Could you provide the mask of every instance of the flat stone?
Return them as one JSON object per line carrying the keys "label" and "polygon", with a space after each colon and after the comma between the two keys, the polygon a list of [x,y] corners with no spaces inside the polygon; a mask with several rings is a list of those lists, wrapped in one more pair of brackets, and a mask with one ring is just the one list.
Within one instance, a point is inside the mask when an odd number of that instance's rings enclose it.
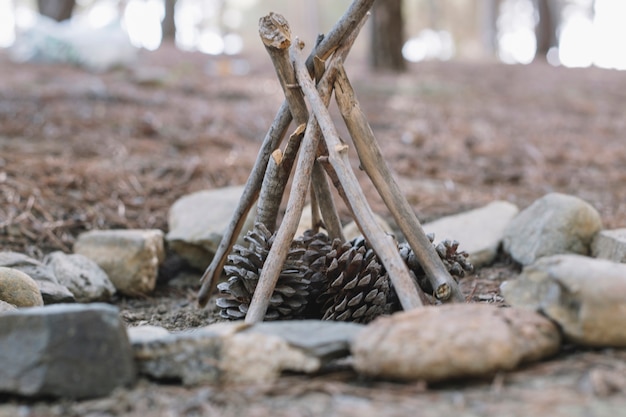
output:
{"label": "flat stone", "polygon": [[356,323],[312,320],[290,320],[286,321],[275,321],[258,323],[243,332],[257,333],[277,336],[286,341],[292,346],[300,349],[323,360],[327,360],[349,355],[351,342],[365,326]]}
{"label": "flat stone", "polygon": [[577,344],[588,346],[601,346],[626,347],[626,265],[609,261],[590,258],[578,255],[557,255],[540,259],[532,265],[525,267],[518,278],[503,283],[501,291],[507,303],[514,306],[527,308],[540,312],[559,324],[566,339]]}
{"label": "flat stone", "polygon": [[23,272],[35,280],[38,286],[45,304],[74,302],[74,295],[64,286],[59,283],[52,270],[47,266],[37,260],[20,253],[7,251],[5,252],[0,252],[0,266],[17,269]]}
{"label": "flat stone", "polygon": [[495,201],[485,206],[454,215],[443,217],[437,220],[423,225],[424,231],[428,233],[434,233],[436,240],[451,239],[460,242],[460,249],[469,254],[469,262],[476,267],[482,266],[491,263],[495,258],[503,238],[505,229],[519,211],[517,205],[504,201]]}
{"label": "flat stone", "polygon": [[95,230],[80,234],[74,246],[74,252],[92,260],[105,271],[108,277],[118,291],[124,294],[134,296],[149,293],[155,288],[159,265],[164,259],[165,255],[164,251],[163,232],[157,229],[125,229],[123,230]]}
{"label": "flat stone", "polygon": [[[234,186],[196,192],[179,198],[170,209],[168,217],[169,232],[166,236],[166,240],[170,248],[176,252],[194,267],[203,270],[208,266],[212,259],[224,233],[240,200],[244,186]],[[253,208],[248,215],[246,222],[239,237],[239,243],[243,243],[243,235],[253,227],[256,209]]]}
{"label": "flat stone", "polygon": [[132,352],[124,326],[118,316],[118,309],[110,305],[94,303],[90,304],[58,304],[51,306],[29,308],[0,314],[0,392],[32,397],[47,396],[81,399],[108,395],[117,387],[132,384],[136,375]]}
{"label": "flat stone", "polygon": [[77,302],[83,302],[108,301],[116,291],[115,287],[106,274],[94,261],[80,254],[66,254],[60,251],[49,253],[44,259],[44,263],[49,266],[60,283],[68,288],[72,292]]}
{"label": "flat stone", "polygon": [[593,257],[598,258],[605,259],[620,263],[626,263],[626,228],[620,228],[622,229],[604,230],[597,233],[592,242],[591,248]]}
{"label": "flat stone", "polygon": [[328,360],[349,355],[349,343],[363,326],[357,324],[334,322],[309,321],[259,323],[251,327],[240,322],[219,323],[191,331],[171,333],[162,328],[151,326],[143,326],[127,329],[141,373],[155,379],[179,380],[187,386],[205,383],[217,384],[233,382],[248,383],[270,382],[277,379],[283,371],[311,373],[317,371]]}
{"label": "flat stone", "polygon": [[40,290],[37,284],[30,276],[19,270],[11,268],[0,267],[0,301],[16,307],[32,307],[44,305]]}
{"label": "flat stone", "polygon": [[437,381],[454,378],[487,376],[499,371],[509,371],[524,363],[538,360],[556,353],[560,346],[560,335],[556,326],[549,320],[534,312],[523,309],[501,308],[484,304],[448,304],[440,306],[430,306],[379,318],[368,325],[357,335],[352,347],[355,369],[364,375],[401,380],[414,380]]}
{"label": "flat stone", "polygon": [[[344,225],[343,230],[344,236],[348,242],[363,235],[362,234],[355,221],[351,221]],[[375,213],[374,214],[374,218],[379,226],[386,232],[390,234],[395,234],[392,228],[386,220],[381,216]]]}
{"label": "flat stone", "polygon": [[520,212],[509,224],[505,231],[503,242],[503,248],[516,261],[523,265],[531,264],[541,257],[559,254],[574,254],[589,255],[591,242],[596,233],[602,229],[602,223],[599,213],[589,204],[577,197],[556,193],[551,193],[537,200],[527,208]]}

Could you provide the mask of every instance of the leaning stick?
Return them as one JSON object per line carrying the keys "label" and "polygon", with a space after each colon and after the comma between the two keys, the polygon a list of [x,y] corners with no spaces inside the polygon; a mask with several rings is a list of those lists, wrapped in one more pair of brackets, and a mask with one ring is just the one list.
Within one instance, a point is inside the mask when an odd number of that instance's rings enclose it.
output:
{"label": "leaning stick", "polygon": [[[243,226],[247,214],[257,198],[271,153],[276,149],[285,135],[291,120],[291,115],[286,99],[281,106],[271,126],[266,135],[237,207],[225,232],[213,258],[200,280],[202,285],[198,295],[198,303],[201,307],[206,305],[212,293],[217,282],[217,278],[222,272],[227,256]],[[375,0],[354,0],[341,18],[313,50],[307,60],[307,67],[313,72],[315,59],[326,60],[345,40],[358,26],[373,4]]]}
{"label": "leaning stick", "polygon": [[270,232],[274,232],[276,227],[276,222],[283,194],[285,189],[303,137],[304,136],[305,124],[301,124],[289,138],[285,147],[284,152],[278,149],[273,152],[267,166],[266,174],[263,181],[257,206],[257,216],[256,221],[264,224]]}
{"label": "leaning stick", "polygon": [[354,144],[362,166],[371,180],[399,226],[430,281],[436,297],[443,301],[448,300],[451,296],[454,301],[463,302],[464,298],[456,282],[450,275],[424,232],[420,223],[410,205],[403,195],[382,155],[377,142],[369,124],[360,107],[345,71],[344,66],[340,65],[335,83],[335,98]]}
{"label": "leaning stick", "polygon": [[410,275],[408,268],[399,254],[394,238],[386,233],[376,221],[354,174],[350,167],[348,159],[348,146],[341,142],[335,128],[331,117],[324,102],[318,93],[301,56],[301,51],[292,47],[291,51],[298,81],[310,104],[321,129],[328,148],[328,161],[337,175],[356,221],[364,235],[368,240],[384,265],[396,290],[403,309],[408,310],[422,306],[422,302],[415,284]]}

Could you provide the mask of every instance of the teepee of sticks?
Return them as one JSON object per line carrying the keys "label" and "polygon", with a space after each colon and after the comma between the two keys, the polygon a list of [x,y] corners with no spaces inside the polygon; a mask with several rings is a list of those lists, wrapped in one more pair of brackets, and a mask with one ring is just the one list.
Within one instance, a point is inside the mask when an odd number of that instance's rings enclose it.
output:
{"label": "teepee of sticks", "polygon": [[[280,15],[272,13],[260,19],[259,34],[274,65],[286,98],[266,135],[235,212],[212,261],[202,276],[198,302],[202,306],[206,305],[212,295],[227,258],[243,226],[247,214],[258,198],[257,221],[275,229],[281,199],[293,170],[293,176],[285,213],[263,266],[245,318],[246,323],[255,323],[263,320],[299,223],[309,189],[313,203],[314,227],[323,224],[330,238],[344,239],[329,184],[329,178],[352,213],[363,235],[384,265],[403,309],[407,310],[423,306],[424,294],[412,278],[406,265],[399,253],[394,237],[389,235],[378,225],[348,160],[348,146],[339,137],[327,108],[333,93],[363,168],[369,177],[403,233],[433,288],[435,297],[442,301],[463,302],[464,298],[421,226],[412,208],[404,197],[384,160],[374,135],[360,107],[344,68],[343,63],[367,17],[374,0],[354,0],[346,12],[326,36],[321,36],[307,59],[303,57],[303,43],[292,37],[288,22]],[[282,151],[279,147],[293,119],[296,127]]]}

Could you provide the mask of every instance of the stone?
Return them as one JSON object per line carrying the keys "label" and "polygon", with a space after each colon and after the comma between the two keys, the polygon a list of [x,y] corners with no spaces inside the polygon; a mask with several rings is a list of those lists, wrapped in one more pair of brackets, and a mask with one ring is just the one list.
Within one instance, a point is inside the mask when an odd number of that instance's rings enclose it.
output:
{"label": "stone", "polygon": [[59,283],[50,268],[37,260],[20,253],[7,251],[5,252],[0,252],[0,267],[6,267],[20,270],[35,280],[39,288],[44,304],[63,303],[74,302],[74,295],[64,286]]}
{"label": "stone", "polygon": [[443,217],[435,221],[424,224],[423,228],[426,233],[434,233],[436,242],[446,239],[453,239],[460,243],[460,249],[469,254],[469,262],[476,267],[490,264],[496,258],[506,227],[519,211],[517,205],[504,201],[495,201],[485,206],[454,215]]}
{"label": "stone", "polygon": [[[170,248],[188,261],[190,265],[204,271],[211,261],[220,242],[224,232],[227,228],[240,199],[244,188],[243,186],[233,186],[210,190],[199,191],[179,198],[171,207],[168,216],[169,233],[165,237]],[[246,232],[252,228],[254,223],[256,208],[252,208],[249,213],[239,238],[237,242],[242,243]]]}
{"label": "stone", "polygon": [[543,258],[531,265],[525,267],[519,277],[502,284],[501,291],[507,303],[516,307],[531,309],[540,312],[558,323],[566,339],[580,345],[596,347],[626,347],[626,265],[605,260],[595,259],[578,255],[556,255]]}
{"label": "stone", "polygon": [[309,353],[323,360],[327,360],[348,355],[352,341],[365,326],[357,323],[313,320],[290,320],[284,321],[261,322],[243,331],[277,336],[286,341],[291,345]]}
{"label": "stone", "polygon": [[601,231],[602,225],[599,213],[590,205],[578,197],[556,193],[550,193],[539,199],[518,214],[509,224],[505,231],[503,242],[503,248],[517,262],[523,265],[529,265],[541,257],[568,253],[586,255],[590,253],[591,242],[597,232]]}
{"label": "stone", "polygon": [[606,230],[600,231],[594,238],[591,245],[592,257],[605,259],[620,263],[626,263],[626,228],[620,228],[622,229]]}
{"label": "stone", "polygon": [[22,271],[12,268],[0,267],[0,300],[16,307],[32,307],[44,305],[40,290],[37,284],[32,278]]}
{"label": "stone", "polygon": [[318,371],[322,365],[331,359],[349,355],[349,343],[363,326],[351,323],[308,321],[267,322],[249,326],[241,322],[224,322],[189,331],[171,333],[161,327],[143,326],[127,329],[135,353],[135,357],[141,373],[155,379],[178,380],[188,386],[206,383],[264,383],[276,380],[283,371],[312,373]]}
{"label": "stone", "polygon": [[116,387],[131,385],[135,381],[136,373],[131,347],[123,324],[119,318],[117,308],[106,304],[95,303],[91,304],[58,304],[51,306],[29,308],[0,314],[0,392],[29,397],[58,397],[78,399],[109,395]]}
{"label": "stone", "polygon": [[99,301],[108,301],[116,291],[115,287],[106,274],[94,261],[80,254],[66,254],[60,251],[49,253],[44,259],[44,263],[49,266],[60,283],[68,288],[72,293],[77,301],[85,303]]}
{"label": "stone", "polygon": [[[344,238],[345,237],[347,241],[360,237],[362,234],[355,221],[351,221],[343,227]],[[380,225],[383,230],[389,234],[395,234],[392,228],[386,220],[378,214],[374,213],[374,217],[379,226]]]}
{"label": "stone", "polygon": [[93,260],[99,267],[103,269],[117,290],[124,294],[132,296],[150,293],[155,288],[158,272],[158,267],[165,257],[163,237],[163,232],[157,229],[127,229],[122,230],[96,230],[83,233],[78,236],[74,246],[74,252]]}
{"label": "stone", "polygon": [[17,307],[14,305],[4,301],[0,300],[0,314],[4,312],[13,311],[17,310]]}
{"label": "stone", "polygon": [[560,346],[560,335],[555,324],[538,314],[524,309],[500,308],[485,304],[448,304],[439,306],[429,306],[378,318],[364,328],[357,336],[352,346],[355,370],[365,375],[398,380],[413,380],[436,381],[466,377],[479,377],[491,375],[499,371],[509,371],[524,363],[538,360],[557,353]]}

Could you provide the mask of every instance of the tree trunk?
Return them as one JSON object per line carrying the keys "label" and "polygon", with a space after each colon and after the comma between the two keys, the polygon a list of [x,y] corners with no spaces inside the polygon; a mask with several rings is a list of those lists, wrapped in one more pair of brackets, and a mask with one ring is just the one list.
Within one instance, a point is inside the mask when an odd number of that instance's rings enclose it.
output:
{"label": "tree trunk", "polygon": [[39,12],[43,15],[53,19],[58,22],[69,19],[72,15],[73,9],[75,5],[75,0],[38,0],[37,3]]}
{"label": "tree trunk", "polygon": [[380,0],[375,2],[372,11],[370,63],[371,68],[378,70],[404,71],[406,68],[406,63],[402,55],[402,49],[404,42],[404,28],[402,12],[402,0]]}
{"label": "tree trunk", "polygon": [[535,56],[535,60],[545,60],[548,52],[551,47],[558,45],[556,34],[556,30],[559,22],[559,10],[555,0],[536,0],[536,6],[539,18],[535,28],[535,31],[537,47]]}
{"label": "tree trunk", "polygon": [[499,14],[499,0],[478,0],[481,8],[481,31],[483,48],[487,56],[492,57],[497,55],[498,49],[498,38],[497,21]]}
{"label": "tree trunk", "polygon": [[174,39],[176,31],[175,24],[175,10],[176,0],[165,0],[165,13],[164,17],[162,21],[162,31],[163,39]]}

